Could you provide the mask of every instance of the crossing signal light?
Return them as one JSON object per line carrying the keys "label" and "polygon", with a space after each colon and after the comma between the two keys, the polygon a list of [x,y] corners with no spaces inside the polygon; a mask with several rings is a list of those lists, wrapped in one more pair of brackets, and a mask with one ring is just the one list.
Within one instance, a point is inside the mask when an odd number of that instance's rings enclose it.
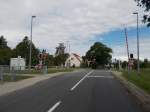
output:
{"label": "crossing signal light", "polygon": [[133,59],[133,54],[130,54],[130,58]]}

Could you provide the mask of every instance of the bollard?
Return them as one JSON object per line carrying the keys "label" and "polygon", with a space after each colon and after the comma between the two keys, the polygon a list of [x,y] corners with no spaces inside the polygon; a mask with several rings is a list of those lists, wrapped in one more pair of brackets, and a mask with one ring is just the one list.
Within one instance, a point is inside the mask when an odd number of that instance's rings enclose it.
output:
{"label": "bollard", "polygon": [[3,81],[3,67],[0,67],[0,80]]}

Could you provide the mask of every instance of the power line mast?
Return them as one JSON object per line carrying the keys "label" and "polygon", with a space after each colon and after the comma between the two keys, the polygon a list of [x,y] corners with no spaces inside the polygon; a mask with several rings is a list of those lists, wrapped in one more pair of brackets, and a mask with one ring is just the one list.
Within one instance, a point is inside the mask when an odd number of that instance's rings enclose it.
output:
{"label": "power line mast", "polygon": [[69,48],[69,55],[70,53],[70,41],[68,46]]}
{"label": "power line mast", "polygon": [[128,58],[128,62],[129,60],[129,51],[128,40],[127,29],[125,27],[125,31],[126,43],[127,52]]}
{"label": "power line mast", "polygon": [[66,53],[70,54],[70,42],[68,40],[66,43]]}
{"label": "power line mast", "polygon": [[127,51],[128,61],[128,73],[129,71],[129,59],[130,61],[129,57],[130,59],[129,55],[129,51],[128,40],[127,29],[125,27],[125,32],[126,44]]}

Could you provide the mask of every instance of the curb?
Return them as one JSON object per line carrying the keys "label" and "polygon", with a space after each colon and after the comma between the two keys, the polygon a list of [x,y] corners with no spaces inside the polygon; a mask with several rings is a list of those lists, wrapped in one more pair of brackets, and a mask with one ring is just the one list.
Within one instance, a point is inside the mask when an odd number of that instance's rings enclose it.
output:
{"label": "curb", "polygon": [[135,85],[127,80],[123,77],[121,72],[113,71],[112,70],[112,74],[124,85],[135,98],[139,101],[142,106],[146,111],[146,112],[150,112],[150,95],[144,91],[140,88]]}

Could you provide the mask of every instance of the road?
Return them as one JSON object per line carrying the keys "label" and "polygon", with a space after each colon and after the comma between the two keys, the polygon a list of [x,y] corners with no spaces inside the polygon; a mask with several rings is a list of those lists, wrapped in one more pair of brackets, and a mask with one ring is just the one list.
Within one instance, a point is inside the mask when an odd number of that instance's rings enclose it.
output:
{"label": "road", "polygon": [[48,80],[40,82],[36,84],[35,85],[0,97],[0,112],[144,112],[135,100],[119,82],[115,79],[111,73],[112,72],[101,70],[82,70],[82,71],[70,73],[63,74],[63,75],[48,79]]}

